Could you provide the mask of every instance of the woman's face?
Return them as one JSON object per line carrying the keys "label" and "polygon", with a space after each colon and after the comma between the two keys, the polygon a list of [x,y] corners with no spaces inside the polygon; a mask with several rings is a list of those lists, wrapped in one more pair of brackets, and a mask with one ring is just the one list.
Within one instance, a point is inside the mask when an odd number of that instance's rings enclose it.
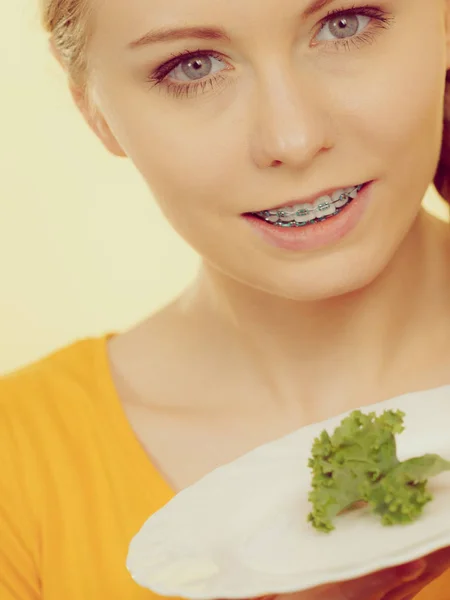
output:
{"label": "woman's face", "polygon": [[[335,296],[361,288],[381,272],[413,225],[438,163],[442,132],[445,74],[449,64],[447,45],[447,13],[449,0],[320,0],[106,0],[94,0],[96,11],[96,30],[90,52],[92,63],[91,87],[102,125],[100,137],[111,151],[128,155],[145,178],[166,217],[181,236],[221,274],[274,294],[294,299],[309,300]],[[289,250],[266,243],[242,215],[284,205],[289,206],[306,197],[319,196],[325,190],[371,182],[370,201],[356,227],[342,239],[317,249]],[[130,45],[149,31],[153,38],[148,44]],[[336,9],[340,15],[326,16]]]}

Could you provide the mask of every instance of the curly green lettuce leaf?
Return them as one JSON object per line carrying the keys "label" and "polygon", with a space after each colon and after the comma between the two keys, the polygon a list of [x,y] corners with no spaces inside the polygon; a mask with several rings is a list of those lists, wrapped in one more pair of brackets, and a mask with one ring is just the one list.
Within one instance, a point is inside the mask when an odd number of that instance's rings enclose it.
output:
{"label": "curly green lettuce leaf", "polygon": [[421,457],[416,457],[401,463],[392,469],[375,487],[371,492],[370,499],[370,505],[375,513],[381,515],[383,525],[389,525],[412,522],[422,514],[424,506],[433,499],[433,495],[426,490],[428,479],[450,469],[450,462],[434,454],[428,454]]}
{"label": "curly green lettuce leaf", "polygon": [[404,432],[403,419],[405,415],[402,411],[385,411],[379,418],[373,412],[366,415],[357,409],[343,420],[331,436],[324,430],[314,442],[308,465],[312,470],[312,489],[308,496],[313,508],[307,519],[317,530],[329,533],[335,529],[333,522],[338,514],[361,501],[368,504],[374,513],[380,515],[383,525],[411,522],[419,517],[424,507],[433,497],[425,490],[428,478],[450,469],[450,462],[436,455],[427,455],[400,462],[397,456],[395,435]]}

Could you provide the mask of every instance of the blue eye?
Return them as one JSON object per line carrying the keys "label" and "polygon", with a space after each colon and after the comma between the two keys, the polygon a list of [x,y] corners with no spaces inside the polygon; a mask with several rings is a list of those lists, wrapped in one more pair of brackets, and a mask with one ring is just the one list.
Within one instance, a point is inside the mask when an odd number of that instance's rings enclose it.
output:
{"label": "blue eye", "polygon": [[327,19],[327,21],[323,26],[319,33],[316,37],[316,41],[333,41],[351,38],[359,34],[367,28],[371,21],[370,16],[355,14],[351,15],[347,14],[347,15],[340,16]]}
{"label": "blue eye", "polygon": [[[221,61],[210,54],[201,53],[182,59],[174,69],[169,72],[167,76],[174,80],[190,82],[202,79],[216,73],[221,70],[221,64],[223,67],[223,61]],[[188,77],[192,74],[192,78]]]}
{"label": "blue eye", "polygon": [[[212,50],[200,49],[196,51],[183,51],[170,60],[162,64],[148,75],[147,80],[153,87],[158,86],[165,89],[168,94],[177,97],[189,97],[192,93],[200,90],[204,92],[207,87],[214,89],[218,83],[228,79],[226,72],[234,70],[225,60],[222,55]],[[387,29],[395,19],[380,7],[366,5],[349,9],[332,10],[320,21],[321,27],[311,43],[311,47],[323,47],[326,51],[331,45],[332,50],[344,48],[350,50],[352,46],[358,48],[375,40],[377,32],[382,29]]]}
{"label": "blue eye", "polygon": [[322,26],[314,41],[313,46],[317,46],[324,45],[327,49],[331,43],[333,48],[340,49],[340,46],[350,50],[350,43],[358,48],[366,42],[368,43],[374,40],[378,29],[387,29],[395,19],[385,11],[378,7],[368,5],[345,10],[341,9],[330,11],[325,18],[321,20]]}

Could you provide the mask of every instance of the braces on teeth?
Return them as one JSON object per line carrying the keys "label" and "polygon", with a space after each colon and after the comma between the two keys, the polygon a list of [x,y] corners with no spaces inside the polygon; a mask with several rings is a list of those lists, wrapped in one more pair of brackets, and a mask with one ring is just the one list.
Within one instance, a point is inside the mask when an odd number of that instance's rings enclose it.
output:
{"label": "braces on teeth", "polygon": [[[289,227],[300,227],[320,221],[322,221],[336,215],[354,199],[349,194],[355,191],[358,193],[362,188],[364,184],[360,184],[353,189],[350,193],[343,193],[337,200],[323,203],[312,209],[304,208],[299,209],[291,213],[292,221],[282,221],[281,218],[288,216],[289,213],[282,209],[270,211],[270,210],[254,213],[256,215],[276,226]],[[315,213],[328,210],[333,204],[344,201],[345,200],[350,200],[345,205],[338,209],[331,215],[321,217],[315,216],[309,221],[300,223],[295,221],[295,215],[304,216],[311,213]],[[274,223],[272,219],[276,214],[280,218]]]}

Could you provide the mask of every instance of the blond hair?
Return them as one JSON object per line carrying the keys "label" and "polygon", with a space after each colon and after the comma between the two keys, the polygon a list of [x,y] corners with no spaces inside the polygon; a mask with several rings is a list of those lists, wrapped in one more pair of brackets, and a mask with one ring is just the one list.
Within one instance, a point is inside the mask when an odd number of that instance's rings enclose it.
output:
{"label": "blond hair", "polygon": [[[42,27],[50,34],[54,46],[70,78],[83,94],[88,98],[88,78],[89,70],[88,47],[94,27],[91,0],[39,0]],[[445,111],[443,129],[443,139],[440,158],[434,181],[437,191],[450,204],[450,72],[447,76],[445,99]]]}
{"label": "blond hair", "polygon": [[44,29],[50,36],[53,45],[72,82],[85,93],[87,89],[89,68],[88,47],[93,28],[92,0],[39,0],[40,20]]}

